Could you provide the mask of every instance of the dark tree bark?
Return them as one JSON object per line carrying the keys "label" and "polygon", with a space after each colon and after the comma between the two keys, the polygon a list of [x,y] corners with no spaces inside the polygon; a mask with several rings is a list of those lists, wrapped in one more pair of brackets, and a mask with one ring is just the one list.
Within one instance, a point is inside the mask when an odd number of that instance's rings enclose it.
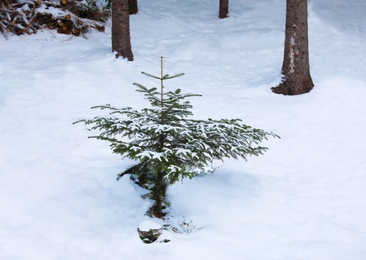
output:
{"label": "dark tree bark", "polygon": [[167,187],[167,183],[164,179],[164,172],[160,171],[157,175],[155,181],[155,185],[152,189],[152,198],[155,202],[151,209],[153,214],[156,218],[163,218],[165,214],[164,215],[163,209],[164,211],[164,204],[166,196]]}
{"label": "dark tree bark", "polygon": [[219,9],[219,18],[226,18],[228,17],[229,7],[229,0],[220,0]]}
{"label": "dark tree bark", "polygon": [[116,57],[122,56],[123,58],[127,58],[129,61],[133,61],[133,55],[131,45],[130,34],[129,11],[128,0],[112,0],[112,51],[117,51]]}
{"label": "dark tree bark", "polygon": [[287,0],[286,5],[286,30],[285,39],[284,56],[282,68],[282,81],[277,87],[273,87],[272,90],[274,93],[286,95],[295,95],[307,93],[312,89],[314,85],[310,73],[308,43],[308,0]]}
{"label": "dark tree bark", "polygon": [[137,14],[138,12],[138,4],[137,0],[128,0],[129,8],[129,12],[130,16],[132,14]]}

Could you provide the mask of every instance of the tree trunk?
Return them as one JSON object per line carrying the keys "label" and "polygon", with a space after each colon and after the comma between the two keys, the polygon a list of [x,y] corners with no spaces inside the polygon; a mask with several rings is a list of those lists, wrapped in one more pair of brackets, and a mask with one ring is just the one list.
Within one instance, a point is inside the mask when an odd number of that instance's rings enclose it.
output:
{"label": "tree trunk", "polygon": [[130,16],[132,14],[137,14],[138,12],[138,4],[137,0],[128,0],[129,8],[129,12]]}
{"label": "tree trunk", "polygon": [[127,58],[129,61],[133,61],[133,55],[131,45],[130,35],[129,14],[128,0],[112,0],[112,51],[116,51],[116,58],[120,57]]}
{"label": "tree trunk", "polygon": [[274,93],[286,95],[295,95],[307,93],[312,89],[314,85],[310,73],[308,43],[308,25],[307,21],[308,11],[307,13],[308,5],[308,0],[287,0],[286,5],[286,30],[285,39],[284,56],[282,68],[282,81],[279,86],[271,88]]}
{"label": "tree trunk", "polygon": [[228,16],[229,4],[229,0],[220,0],[219,9],[219,18],[227,18]]}
{"label": "tree trunk", "polygon": [[152,190],[152,198],[155,202],[153,206],[152,207],[152,212],[155,217],[159,218],[163,218],[165,214],[163,213],[167,187],[167,184],[164,179],[164,172],[160,171],[159,170],[156,177],[155,184]]}

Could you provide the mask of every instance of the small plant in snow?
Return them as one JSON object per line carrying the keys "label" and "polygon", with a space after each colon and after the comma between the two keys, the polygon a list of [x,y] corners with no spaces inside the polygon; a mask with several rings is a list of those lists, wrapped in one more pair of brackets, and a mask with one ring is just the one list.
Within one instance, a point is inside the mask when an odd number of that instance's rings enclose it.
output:
{"label": "small plant in snow", "polygon": [[202,229],[202,227],[197,227],[193,222],[193,220],[189,220],[189,222],[184,216],[183,219],[180,221],[178,221],[179,227],[175,228],[175,231],[178,233],[186,233],[188,234],[194,232],[194,231]]}
{"label": "small plant in snow", "polygon": [[[118,179],[129,173],[136,183],[149,190],[148,197],[152,199],[154,203],[150,210],[150,214],[161,219],[165,214],[164,210],[167,206],[166,197],[166,191],[168,184],[172,184],[185,178],[192,178],[198,173],[204,172],[210,166],[213,160],[221,160],[225,158],[246,159],[250,155],[262,155],[268,148],[257,145],[269,136],[279,137],[273,133],[251,127],[242,123],[241,119],[202,120],[190,119],[192,115],[190,102],[186,98],[201,96],[196,94],[182,93],[180,89],[173,91],[165,91],[164,81],[185,75],[182,73],[171,76],[163,73],[163,58],[161,58],[161,76],[156,76],[143,72],[144,75],[160,81],[160,88],[148,88],[140,84],[134,83],[137,87],[137,91],[143,93],[151,105],[139,111],[130,107],[116,108],[109,105],[96,106],[92,109],[108,110],[110,115],[76,121],[91,125],[91,130],[97,130],[101,134],[90,137],[101,140],[108,141],[113,152],[127,158],[134,160],[136,164],[119,174]],[[189,229],[190,224],[184,228]],[[183,226],[188,224],[182,222]]]}

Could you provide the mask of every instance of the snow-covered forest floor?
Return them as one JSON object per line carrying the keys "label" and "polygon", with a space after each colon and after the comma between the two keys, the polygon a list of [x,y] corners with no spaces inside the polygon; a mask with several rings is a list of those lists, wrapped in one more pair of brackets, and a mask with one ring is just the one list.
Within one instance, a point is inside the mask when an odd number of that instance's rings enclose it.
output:
{"label": "snow-covered forest floor", "polygon": [[[91,32],[87,39],[60,35],[47,31],[30,36],[0,38],[0,260],[98,259],[162,259],[166,260],[205,259],[282,259],[361,260],[366,258],[366,81],[365,58],[366,34],[364,13],[366,5],[362,0],[332,0],[309,0],[309,32],[311,73],[316,87],[308,94],[292,97],[273,94],[270,89],[279,82],[283,53],[285,10],[285,0],[245,0],[231,1],[229,19],[217,19],[218,1],[139,0],[139,14],[131,16],[131,34],[135,61],[117,60],[111,52],[111,33],[108,25],[105,33]],[[141,108],[148,104],[131,83],[136,82],[152,87],[158,84],[139,72],[159,73],[160,56],[165,56],[166,72],[171,74],[185,72],[185,76],[167,82],[167,89],[180,87],[186,92],[200,93],[204,97],[192,99],[196,118],[239,118],[248,124],[280,135],[282,139],[271,139],[264,144],[270,148],[266,155],[244,161],[226,160],[214,173],[169,186],[168,197],[172,204],[169,221],[178,227],[184,219],[197,227],[190,234],[167,232],[162,235],[172,241],[168,243],[143,244],[135,228],[149,218],[144,214],[151,204],[140,197],[144,192],[125,177],[117,183],[116,175],[132,163],[111,153],[108,144],[87,138],[90,133],[81,125],[71,125],[76,120],[100,115],[99,111],[90,110],[91,106],[109,103],[115,106]]]}

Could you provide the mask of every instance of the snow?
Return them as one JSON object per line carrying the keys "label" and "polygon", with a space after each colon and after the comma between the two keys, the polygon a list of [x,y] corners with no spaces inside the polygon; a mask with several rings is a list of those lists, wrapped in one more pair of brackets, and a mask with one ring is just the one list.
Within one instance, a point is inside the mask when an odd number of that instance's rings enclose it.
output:
{"label": "snow", "polygon": [[291,37],[290,42],[290,74],[293,74],[295,71],[295,58],[294,47],[296,43],[295,39],[292,35]]}
{"label": "snow", "polygon": [[[132,45],[136,61],[116,60],[111,52],[110,25],[104,33],[92,32],[87,39],[67,36],[46,31],[30,36],[0,37],[0,259],[8,260],[19,259],[178,259],[343,259],[363,260],[366,254],[366,158],[365,154],[366,110],[365,33],[364,2],[360,0],[341,1],[311,0],[309,4],[309,32],[311,72],[315,86],[311,93],[292,97],[272,94],[270,88],[279,83],[283,52],[285,13],[285,1],[261,1],[247,0],[231,1],[229,19],[218,20],[218,1],[168,0],[139,0],[140,13],[131,17]],[[132,164],[111,153],[107,143],[87,138],[90,134],[81,124],[71,125],[76,120],[100,115],[100,111],[90,110],[91,106],[109,103],[117,107],[143,108],[147,103],[135,89],[133,81],[153,88],[156,83],[139,72],[144,71],[155,75],[159,73],[160,55],[165,57],[165,72],[172,74],[184,72],[185,76],[166,82],[166,89],[182,88],[183,92],[198,93],[204,96],[191,99],[195,118],[240,118],[245,123],[280,135],[282,139],[270,139],[263,144],[270,148],[263,156],[250,158],[246,161],[226,160],[214,173],[184,181],[169,187],[168,196],[171,206],[169,222],[176,226],[184,218],[201,228],[187,235],[168,231],[163,234],[171,242],[146,245],[138,238],[137,227],[150,219],[144,214],[152,203],[139,197],[146,192],[135,186],[125,175],[118,183],[115,176]]]}
{"label": "snow", "polygon": [[162,228],[162,224],[160,223],[155,222],[157,221],[153,221],[148,219],[146,220],[145,220],[141,223],[139,224],[138,228],[142,231],[148,231],[152,229],[160,229]]}

